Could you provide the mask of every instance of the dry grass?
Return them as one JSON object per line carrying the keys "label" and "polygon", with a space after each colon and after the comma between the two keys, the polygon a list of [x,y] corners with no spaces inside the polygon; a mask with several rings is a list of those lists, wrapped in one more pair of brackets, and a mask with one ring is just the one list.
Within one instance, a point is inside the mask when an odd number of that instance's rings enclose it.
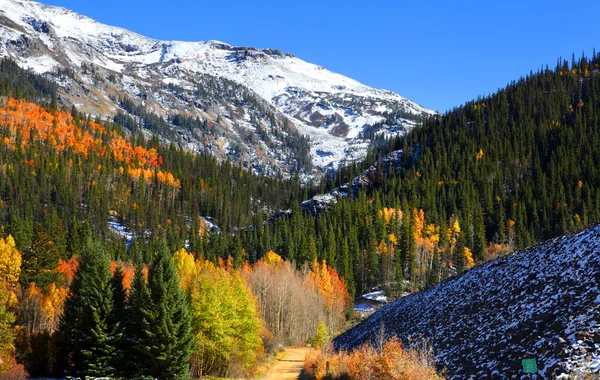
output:
{"label": "dry grass", "polygon": [[[387,380],[391,379],[404,380],[434,380],[445,379],[442,375],[437,374],[434,361],[429,350],[408,351],[404,349],[399,339],[393,338],[383,344],[379,350],[370,345],[364,345],[358,349],[351,352],[343,352],[333,353],[330,348],[324,352],[315,350],[307,355],[304,366],[304,371],[308,378],[320,380],[326,378],[334,379],[363,380]],[[326,373],[326,366],[329,362],[329,377]]]}

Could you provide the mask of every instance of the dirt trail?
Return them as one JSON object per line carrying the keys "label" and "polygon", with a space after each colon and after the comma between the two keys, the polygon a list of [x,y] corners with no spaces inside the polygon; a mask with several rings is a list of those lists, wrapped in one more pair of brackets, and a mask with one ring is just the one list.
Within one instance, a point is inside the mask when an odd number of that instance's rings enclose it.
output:
{"label": "dirt trail", "polygon": [[276,359],[273,365],[264,380],[294,379],[299,379],[303,366],[305,356],[310,349],[306,347],[290,347],[285,350],[283,357]]}

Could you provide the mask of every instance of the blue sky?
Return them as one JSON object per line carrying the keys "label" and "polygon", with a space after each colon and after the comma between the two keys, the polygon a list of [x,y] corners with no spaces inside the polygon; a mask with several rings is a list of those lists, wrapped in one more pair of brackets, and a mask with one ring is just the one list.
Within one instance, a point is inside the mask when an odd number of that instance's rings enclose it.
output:
{"label": "blue sky", "polygon": [[363,0],[304,0],[300,1],[246,0],[197,1],[187,0],[111,0],[93,1],[71,0],[41,0],[48,4],[64,6],[108,24],[120,26],[157,39],[200,40],[216,39],[235,45],[276,48],[355,79],[371,86],[392,90],[431,109],[444,111],[480,95],[485,95],[546,64],[554,66],[558,57],[571,58],[571,54],[591,53],[593,48],[600,45],[600,30],[597,19],[600,12],[600,2],[571,3],[562,1],[512,0],[447,1]]}

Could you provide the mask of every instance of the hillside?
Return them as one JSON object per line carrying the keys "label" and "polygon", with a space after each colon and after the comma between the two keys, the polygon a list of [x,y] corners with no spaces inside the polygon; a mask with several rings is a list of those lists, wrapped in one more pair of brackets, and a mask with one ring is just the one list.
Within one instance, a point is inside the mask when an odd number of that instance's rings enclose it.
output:
{"label": "hillside", "polygon": [[[74,109],[69,112],[57,108],[55,88],[51,82],[20,68],[12,61],[0,59],[0,226],[15,237],[19,250],[35,246],[46,232],[62,249],[82,225],[113,244],[115,257],[124,257],[134,235],[139,244],[148,234],[167,235],[173,247],[189,246],[196,251],[202,249],[203,237],[209,229],[230,231],[241,226],[251,225],[257,216],[288,208],[301,187],[297,182],[258,175],[228,161],[220,163],[211,154],[193,154],[173,145],[163,146],[156,138],[148,139],[140,132],[127,132],[118,124],[90,118]],[[216,260],[212,248],[206,256]],[[11,94],[22,99],[9,98]]]}
{"label": "hillside", "polygon": [[441,367],[445,367],[450,378],[521,378],[521,358],[537,357],[539,374],[545,378],[552,378],[582,368],[596,372],[600,370],[600,226],[595,226],[580,232],[552,240],[527,250],[520,251],[476,267],[455,278],[447,280],[427,290],[410,295],[388,305],[357,326],[335,339],[336,348],[350,349],[366,342],[374,341],[383,327],[387,338],[397,334],[407,346],[424,338],[431,343]]}
{"label": "hillside", "polygon": [[[155,130],[149,129],[194,151],[208,151],[222,159],[227,158],[244,163],[258,172],[289,174],[299,170],[310,173],[311,163],[322,170],[348,160],[363,158],[369,143],[361,137],[364,129],[376,124],[379,134],[393,135],[411,128],[430,111],[390,91],[374,89],[351,79],[277,50],[233,46],[217,41],[188,42],[155,40],[117,27],[108,26],[63,8],[48,6],[28,0],[0,0],[0,57],[11,57],[22,66],[52,78],[58,83],[61,100],[67,105],[75,104],[82,112],[108,117],[119,111],[132,113],[132,109],[123,104],[129,101],[171,121],[170,126]],[[172,119],[177,115],[200,120],[184,125]],[[300,136],[308,136],[310,143],[302,140]]]}

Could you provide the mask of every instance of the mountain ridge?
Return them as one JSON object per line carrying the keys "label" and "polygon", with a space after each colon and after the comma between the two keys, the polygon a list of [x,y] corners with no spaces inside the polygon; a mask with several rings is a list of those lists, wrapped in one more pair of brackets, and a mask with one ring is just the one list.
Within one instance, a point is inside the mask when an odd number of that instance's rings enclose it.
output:
{"label": "mountain ridge", "polygon": [[[108,26],[64,8],[41,4],[33,1],[0,0],[0,56],[13,58],[22,66],[54,78],[60,84],[62,101],[76,106],[85,112],[106,117],[123,110],[114,99],[117,94],[126,95],[140,105],[167,119],[177,112],[222,126],[221,135],[202,136],[173,128],[181,136],[182,144],[195,152],[210,150],[219,158],[231,158],[253,167],[258,163],[262,171],[292,173],[293,162],[301,160],[296,152],[282,152],[282,148],[270,147],[266,141],[246,141],[249,136],[258,134],[257,128],[273,128],[283,132],[310,137],[310,158],[313,165],[321,171],[336,167],[346,160],[356,160],[364,157],[370,141],[363,138],[364,128],[378,125],[377,133],[387,135],[403,133],[432,112],[390,91],[371,88],[354,80],[275,49],[261,49],[233,46],[217,40],[191,42],[156,40],[120,27]],[[199,97],[196,89],[207,87],[206,78],[232,82],[249,90],[247,95],[233,101],[217,99],[218,92]],[[245,105],[256,100],[264,101],[264,107],[257,109]],[[65,69],[71,77],[55,74]]]}

